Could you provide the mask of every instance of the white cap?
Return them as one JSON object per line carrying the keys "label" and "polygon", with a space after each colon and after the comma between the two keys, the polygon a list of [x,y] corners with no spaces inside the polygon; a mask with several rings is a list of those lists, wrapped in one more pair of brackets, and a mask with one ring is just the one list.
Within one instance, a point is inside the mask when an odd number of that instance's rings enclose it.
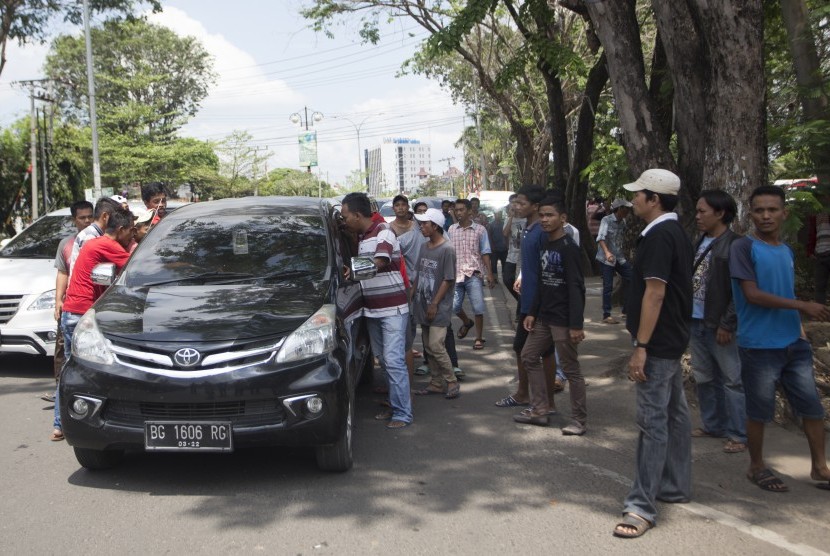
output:
{"label": "white cap", "polygon": [[644,190],[648,190],[660,194],[664,194],[677,195],[681,186],[680,179],[677,175],[670,171],[662,169],[649,169],[642,173],[636,181],[623,186],[624,189],[634,192]]}
{"label": "white cap", "polygon": [[151,222],[155,214],[155,210],[154,209],[150,210],[147,210],[137,214],[135,218],[135,224],[140,224],[147,223]]}
{"label": "white cap", "polygon": [[430,221],[434,223],[442,229],[445,223],[445,218],[442,211],[438,209],[434,208],[428,208],[426,212],[422,214],[415,214],[414,216],[418,221],[425,222]]}
{"label": "white cap", "polygon": [[128,202],[127,198],[124,197],[116,194],[117,195],[113,195],[109,198],[120,204],[127,204]]}
{"label": "white cap", "polygon": [[626,200],[621,198],[617,198],[612,202],[611,207],[612,210],[615,210],[621,207],[632,207],[632,203]]}

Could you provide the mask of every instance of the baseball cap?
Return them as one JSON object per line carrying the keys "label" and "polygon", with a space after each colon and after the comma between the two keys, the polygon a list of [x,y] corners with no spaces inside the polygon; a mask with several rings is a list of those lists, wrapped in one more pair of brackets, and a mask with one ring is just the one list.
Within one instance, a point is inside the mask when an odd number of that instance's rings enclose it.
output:
{"label": "baseball cap", "polygon": [[632,207],[632,203],[626,200],[621,198],[617,198],[612,202],[611,207],[612,210],[615,210],[621,207]]}
{"label": "baseball cap", "polygon": [[635,182],[623,185],[624,189],[634,192],[644,190],[648,190],[660,194],[664,194],[677,195],[680,188],[680,178],[672,172],[664,169],[649,169],[642,173]]}
{"label": "baseball cap", "polygon": [[116,194],[117,195],[113,195],[109,198],[120,204],[128,204],[128,200],[124,197]]}
{"label": "baseball cap", "polygon": [[430,221],[434,223],[442,229],[445,223],[445,218],[441,210],[434,208],[428,208],[426,212],[422,214],[415,214],[414,216],[418,221],[425,222]]}
{"label": "baseball cap", "polygon": [[138,214],[135,219],[135,224],[140,224],[147,223],[151,222],[155,214],[155,210],[147,210]]}

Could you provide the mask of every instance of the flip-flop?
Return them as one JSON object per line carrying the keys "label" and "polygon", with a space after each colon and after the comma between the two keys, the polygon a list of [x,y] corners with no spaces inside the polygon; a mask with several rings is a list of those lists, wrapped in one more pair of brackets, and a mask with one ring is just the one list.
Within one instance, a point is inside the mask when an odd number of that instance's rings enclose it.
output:
{"label": "flip-flop", "polygon": [[60,429],[54,429],[51,435],[50,436],[50,440],[55,442],[64,440],[65,436],[64,435]]}
{"label": "flip-flop", "polygon": [[487,341],[478,337],[474,342],[473,349],[476,350],[482,350],[484,347],[484,343]]}
{"label": "flip-flop", "polygon": [[400,429],[408,427],[412,423],[397,420],[393,420],[386,424],[386,428],[389,429]]}
{"label": "flip-flop", "polygon": [[447,399],[457,399],[460,395],[460,385],[456,382],[454,386],[450,386],[447,391],[444,397]]}
{"label": "flip-flop", "polygon": [[830,481],[826,482],[820,483],[817,483],[815,486],[820,489],[830,491]]}
{"label": "flip-flop", "polygon": [[751,474],[747,474],[747,478],[753,483],[763,490],[770,492],[779,492],[777,493],[789,492],[789,489],[780,478],[774,475],[770,469],[766,468]]}
{"label": "flip-flop", "polygon": [[383,421],[384,420],[389,420],[392,418],[393,414],[392,410],[390,409],[377,414],[374,417],[375,420]]}
{"label": "flip-flop", "polygon": [[461,326],[459,329],[457,336],[458,339],[462,339],[466,337],[469,331],[475,326],[474,321],[471,320]]}

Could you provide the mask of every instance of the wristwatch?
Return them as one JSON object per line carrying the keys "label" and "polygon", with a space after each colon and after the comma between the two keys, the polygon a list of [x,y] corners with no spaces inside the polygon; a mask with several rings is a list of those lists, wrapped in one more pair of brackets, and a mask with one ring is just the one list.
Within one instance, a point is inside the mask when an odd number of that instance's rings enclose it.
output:
{"label": "wristwatch", "polygon": [[635,349],[638,348],[644,348],[644,349],[649,347],[647,343],[640,342],[636,337],[633,341],[633,346]]}

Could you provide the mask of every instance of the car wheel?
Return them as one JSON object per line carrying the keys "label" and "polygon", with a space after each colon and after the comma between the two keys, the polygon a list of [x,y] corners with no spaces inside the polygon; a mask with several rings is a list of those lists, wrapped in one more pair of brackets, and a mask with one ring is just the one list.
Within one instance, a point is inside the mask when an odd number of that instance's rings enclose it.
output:
{"label": "car wheel", "polygon": [[80,465],[89,470],[102,470],[109,469],[118,465],[123,457],[124,452],[119,450],[97,450],[74,447],[75,456]]}
{"label": "car wheel", "polygon": [[341,472],[349,471],[353,463],[352,442],[353,428],[354,406],[353,398],[350,394],[346,415],[346,422],[339,438],[334,444],[319,446],[316,447],[316,457],[318,468],[324,471]]}

